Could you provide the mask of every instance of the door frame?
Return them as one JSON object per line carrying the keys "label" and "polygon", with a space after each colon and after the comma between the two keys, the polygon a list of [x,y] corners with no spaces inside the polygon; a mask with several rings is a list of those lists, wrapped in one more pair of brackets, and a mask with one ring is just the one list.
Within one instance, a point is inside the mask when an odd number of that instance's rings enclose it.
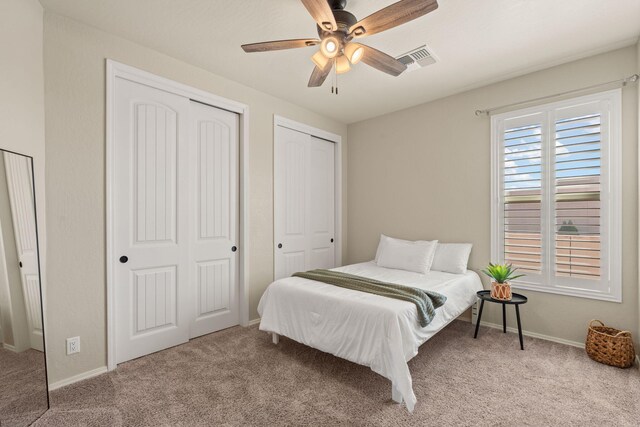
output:
{"label": "door frame", "polygon": [[117,366],[116,359],[115,312],[116,306],[114,284],[114,270],[117,256],[114,252],[113,232],[115,215],[114,208],[114,189],[115,167],[114,159],[115,143],[115,95],[116,79],[120,78],[178,95],[217,108],[239,114],[239,257],[239,274],[238,278],[240,326],[249,326],[249,250],[249,235],[248,231],[249,216],[249,107],[244,104],[218,96],[208,92],[108,59],[106,63],[106,272],[107,294],[107,370],[114,370]]}
{"label": "door frame", "polygon": [[[334,257],[337,266],[342,266],[342,249],[343,241],[342,224],[343,210],[342,195],[343,191],[342,156],[342,136],[299,122],[278,115],[274,115],[273,138],[274,153],[275,152],[276,136],[276,128],[279,126],[303,133],[334,143],[334,178],[335,234],[339,244],[335,246]],[[274,174],[273,213],[274,239],[275,237],[275,154],[273,158],[274,164]],[[276,259],[275,244],[274,240],[274,254],[273,258],[274,274],[275,279],[275,265]]]}

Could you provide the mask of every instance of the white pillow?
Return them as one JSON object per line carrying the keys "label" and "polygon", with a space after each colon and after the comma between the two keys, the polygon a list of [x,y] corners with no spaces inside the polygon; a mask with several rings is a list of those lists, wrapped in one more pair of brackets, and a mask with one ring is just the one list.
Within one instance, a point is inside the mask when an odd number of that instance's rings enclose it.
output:
{"label": "white pillow", "polygon": [[473,245],[469,243],[438,243],[436,249],[434,259],[431,268],[433,270],[452,273],[455,274],[463,274],[467,271],[467,266],[470,254]]}
{"label": "white pillow", "polygon": [[434,258],[437,241],[410,241],[392,238],[381,234],[381,236],[376,257],[376,264],[381,267],[411,271],[425,274],[429,272]]}

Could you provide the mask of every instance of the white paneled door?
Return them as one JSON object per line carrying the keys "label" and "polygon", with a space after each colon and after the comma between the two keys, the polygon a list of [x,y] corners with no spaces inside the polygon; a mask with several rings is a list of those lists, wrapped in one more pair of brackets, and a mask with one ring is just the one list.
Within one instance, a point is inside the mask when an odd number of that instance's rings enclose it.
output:
{"label": "white paneled door", "polygon": [[308,246],[309,264],[308,269],[322,268],[327,269],[335,267],[335,220],[336,216],[335,205],[335,166],[334,153],[335,143],[311,136],[309,146],[309,156],[308,163],[309,173],[307,189],[309,196],[308,226],[307,231],[309,242]]}
{"label": "white paneled door", "polygon": [[275,279],[287,277],[296,272],[320,268],[335,268],[335,164],[333,143],[304,133],[280,126],[275,127],[274,170],[274,214],[275,218],[274,231],[276,245],[275,252]]}
{"label": "white paneled door", "polygon": [[238,214],[239,174],[238,165],[239,115],[191,101],[190,114],[190,174],[193,208],[189,213],[191,252],[189,269],[192,294],[191,302],[195,311],[190,330],[191,338],[239,324],[238,266]]}
{"label": "white paneled door", "polygon": [[32,175],[32,160],[24,156],[4,152],[4,158],[16,244],[18,254],[21,277],[31,347],[40,351],[44,351],[42,318],[41,312],[40,281],[37,248],[36,223]]}
{"label": "white paneled door", "polygon": [[189,338],[188,239],[188,218],[180,208],[188,204],[188,181],[180,178],[188,168],[188,99],[122,79],[116,79],[115,140],[114,160],[116,173],[114,188],[114,250],[116,266],[114,276],[116,300],[116,358],[118,363],[186,342]]}
{"label": "white paneled door", "polygon": [[[238,142],[237,116],[209,107],[195,105],[187,98],[118,78],[115,89],[114,134],[113,229],[115,313],[116,359],[118,363],[186,342],[189,338],[238,323],[237,281],[235,256],[231,249],[237,235],[237,178],[237,151]],[[216,316],[226,310],[234,313],[218,323]],[[223,245],[228,253],[221,254]]]}

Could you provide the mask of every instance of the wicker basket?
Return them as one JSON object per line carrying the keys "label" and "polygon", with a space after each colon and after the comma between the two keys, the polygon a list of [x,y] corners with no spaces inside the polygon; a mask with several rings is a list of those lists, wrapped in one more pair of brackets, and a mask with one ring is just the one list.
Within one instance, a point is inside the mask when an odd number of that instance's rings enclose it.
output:
{"label": "wicker basket", "polygon": [[[621,368],[628,368],[633,365],[635,357],[635,351],[630,331],[621,331],[615,328],[607,327],[599,320],[592,320],[589,325],[585,348],[587,353],[590,358],[598,362]],[[596,322],[600,324],[594,326]]]}

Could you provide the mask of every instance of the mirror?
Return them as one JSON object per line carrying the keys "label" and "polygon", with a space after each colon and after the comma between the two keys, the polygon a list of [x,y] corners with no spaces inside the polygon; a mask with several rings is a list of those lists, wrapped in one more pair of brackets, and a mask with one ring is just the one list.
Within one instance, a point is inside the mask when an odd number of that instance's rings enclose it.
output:
{"label": "mirror", "polygon": [[33,178],[33,162],[31,157],[0,150],[0,426],[28,426],[41,416],[49,407],[44,339],[44,332],[39,254]]}

